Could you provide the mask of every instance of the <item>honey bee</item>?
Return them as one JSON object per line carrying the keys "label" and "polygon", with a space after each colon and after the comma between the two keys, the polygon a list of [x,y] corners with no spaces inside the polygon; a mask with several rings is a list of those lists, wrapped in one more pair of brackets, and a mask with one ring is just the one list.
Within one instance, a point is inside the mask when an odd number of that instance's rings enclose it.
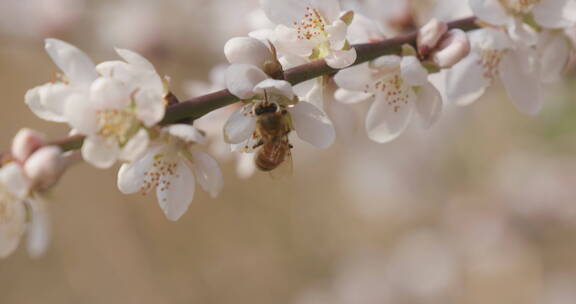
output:
{"label": "honey bee", "polygon": [[254,113],[257,117],[256,133],[260,140],[256,146],[260,146],[255,158],[255,163],[258,169],[267,172],[277,169],[281,165],[285,163],[291,166],[291,150],[292,146],[289,142],[288,135],[291,129],[289,123],[287,110],[279,108],[278,104],[265,102],[254,108]]}

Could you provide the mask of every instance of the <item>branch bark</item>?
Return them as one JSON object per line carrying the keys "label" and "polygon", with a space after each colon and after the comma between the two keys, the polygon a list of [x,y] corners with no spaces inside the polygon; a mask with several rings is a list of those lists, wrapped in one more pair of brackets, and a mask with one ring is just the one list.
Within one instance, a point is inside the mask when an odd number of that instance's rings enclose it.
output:
{"label": "branch bark", "polygon": [[[169,105],[164,118],[161,122],[162,125],[173,123],[186,119],[194,120],[212,111],[239,101],[237,97],[231,94],[228,90],[225,89],[201,96],[182,102]],[[400,54],[403,45],[409,44],[416,48],[416,43],[417,31],[412,33],[404,34],[378,42],[353,45],[357,52],[357,59],[354,65],[357,65],[372,60],[385,55]],[[328,66],[324,60],[316,60],[309,63],[292,68],[284,71],[284,79],[294,85],[324,75],[328,75],[339,71]],[[58,145],[65,151],[80,149],[84,139],[82,135],[77,135],[49,142],[50,145]],[[477,19],[474,17],[468,17],[448,23],[449,29],[460,29],[467,31],[478,29]]]}

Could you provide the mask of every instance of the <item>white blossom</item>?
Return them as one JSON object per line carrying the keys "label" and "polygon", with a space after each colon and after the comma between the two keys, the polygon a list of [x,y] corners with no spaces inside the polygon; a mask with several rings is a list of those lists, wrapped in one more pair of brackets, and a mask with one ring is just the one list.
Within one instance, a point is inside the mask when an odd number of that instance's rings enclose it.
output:
{"label": "white blossom", "polygon": [[75,94],[86,94],[93,81],[97,79],[98,75],[95,66],[89,57],[83,52],[74,46],[60,40],[54,39],[46,39],[45,44],[45,48],[50,57],[63,73],[56,81],[50,82],[27,91],[25,98],[25,102],[36,115],[41,118],[49,121],[62,122],[66,122],[65,111],[66,106],[71,96]]}
{"label": "white blossom", "polygon": [[344,68],[353,64],[356,59],[356,51],[347,44],[347,36],[348,25],[345,17],[347,13],[341,11],[339,0],[261,0],[262,6],[268,18],[278,24],[274,32],[274,43],[280,53],[289,57],[293,56],[313,59],[324,58],[328,65],[334,68]]}
{"label": "white blossom", "polygon": [[[554,82],[559,78],[568,61],[571,52],[565,29],[576,26],[576,0],[532,0],[528,1],[512,0],[501,1],[491,0],[469,0],[471,8],[478,18],[493,25],[502,26],[506,28],[511,39],[515,44],[514,48],[529,47],[538,49],[538,54],[533,56],[532,60],[539,70],[541,81],[546,82]],[[526,22],[527,18],[533,18],[535,25]]]}
{"label": "white blossom", "polygon": [[223,177],[217,162],[209,155],[194,148],[195,144],[205,143],[205,137],[194,127],[182,124],[176,124],[165,128],[161,137],[149,147],[144,154],[132,162],[122,165],[118,173],[118,187],[123,194],[130,194],[138,192],[147,193],[151,191],[155,191],[160,206],[169,220],[176,221],[186,212],[194,197],[196,183],[212,197],[216,197],[221,191],[223,186]]}
{"label": "white blossom", "polygon": [[423,127],[428,128],[436,122],[441,112],[442,106],[442,99],[440,93],[428,80],[428,73],[422,66],[419,60],[413,56],[400,57],[395,55],[381,57],[370,63],[366,63],[338,72],[335,77],[335,81],[342,88],[337,91],[336,98],[344,102],[352,103],[369,100],[373,101],[366,118],[365,127],[369,137],[376,142],[383,143],[391,141],[398,137],[408,125],[415,110],[420,117]]}
{"label": "white blossom", "polygon": [[534,21],[539,25],[546,28],[561,28],[573,25],[576,21],[576,14],[574,14],[576,7],[576,1],[570,0],[469,0],[470,7],[475,15],[480,19],[494,25],[503,25],[508,27],[514,37],[514,33],[521,35],[522,30],[521,25],[524,17],[531,14],[534,18]]}
{"label": "white blossom", "polygon": [[450,101],[460,105],[468,105],[482,96],[486,89],[496,81],[501,80],[510,98],[520,111],[532,115],[538,113],[542,106],[541,86],[539,65],[535,64],[535,52],[530,48],[526,48],[514,42],[505,31],[491,28],[483,28],[469,34],[472,49],[470,54],[447,72],[446,83],[447,96]]}
{"label": "white blossom", "polygon": [[75,94],[71,96],[65,110],[67,119],[70,125],[81,134],[87,135],[81,150],[86,161],[98,167],[107,168],[113,165],[118,159],[128,161],[135,159],[146,149],[149,141],[148,129],[156,124],[163,118],[165,110],[165,92],[163,82],[151,63],[141,56],[129,50],[117,49],[117,53],[126,61],[114,61],[104,62],[98,65],[97,69],[100,75],[90,86],[89,90],[83,94]]}
{"label": "white blossom", "polygon": [[24,171],[20,165],[16,163],[10,163],[0,168],[0,258],[5,258],[14,252],[17,248],[23,235],[27,232],[27,245],[30,256],[37,257],[43,254],[48,246],[49,236],[49,221],[44,202],[38,194],[32,191],[32,185],[25,175]]}

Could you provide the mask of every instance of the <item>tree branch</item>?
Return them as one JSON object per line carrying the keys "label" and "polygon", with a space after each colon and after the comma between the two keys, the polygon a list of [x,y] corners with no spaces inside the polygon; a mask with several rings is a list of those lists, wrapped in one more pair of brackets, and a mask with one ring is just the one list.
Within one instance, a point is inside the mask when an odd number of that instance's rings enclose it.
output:
{"label": "tree branch", "polygon": [[[161,124],[169,124],[187,118],[196,119],[212,111],[238,101],[238,98],[233,95],[226,89],[176,104],[168,107],[166,114]],[[385,55],[400,54],[403,45],[408,44],[416,47],[416,43],[417,31],[412,33],[400,35],[396,37],[373,43],[358,44],[353,46],[357,52],[357,59],[353,65],[357,65],[377,58]],[[284,79],[294,85],[320,76],[334,73],[339,71],[328,66],[324,60],[319,59],[284,71]],[[449,30],[457,28],[467,31],[479,28],[474,17],[469,17],[448,23]]]}
{"label": "tree branch", "polygon": [[[185,101],[169,105],[164,118],[160,124],[164,125],[177,122],[186,119],[194,120],[212,111],[231,104],[240,100],[225,89],[201,96]],[[357,65],[372,60],[385,55],[400,54],[403,45],[408,44],[416,47],[416,43],[417,31],[381,41],[377,42],[353,45],[357,52],[357,59],[354,65]],[[324,60],[319,59],[284,71],[284,79],[294,85],[324,75],[328,75],[339,71],[329,67]],[[50,145],[58,145],[65,151],[80,149],[84,140],[84,136],[76,135],[47,143]],[[460,29],[467,31],[478,29],[477,19],[473,16],[448,23],[449,29]]]}

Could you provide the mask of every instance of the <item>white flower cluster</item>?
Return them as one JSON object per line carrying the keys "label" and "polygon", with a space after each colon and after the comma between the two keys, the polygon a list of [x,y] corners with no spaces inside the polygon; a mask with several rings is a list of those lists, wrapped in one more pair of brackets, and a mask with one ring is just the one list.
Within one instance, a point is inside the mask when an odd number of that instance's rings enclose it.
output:
{"label": "white flower cluster", "polygon": [[479,98],[491,84],[500,79],[512,101],[522,112],[533,115],[539,112],[543,105],[542,83],[551,82],[559,79],[568,63],[572,49],[565,31],[576,26],[576,0],[469,0],[470,7],[475,15],[485,23],[482,29],[473,32],[469,35],[472,47],[470,55],[450,70],[447,76],[447,97],[460,105],[470,104]]}
{"label": "white flower cluster", "polygon": [[[371,100],[365,121],[367,136],[379,144],[392,141],[406,129],[415,114],[424,128],[430,128],[440,117],[446,96],[448,102],[464,105],[478,99],[495,80],[501,79],[511,99],[523,112],[534,114],[542,108],[541,83],[559,79],[573,50],[566,35],[576,26],[576,0],[469,0],[469,6],[478,18],[480,27],[469,34],[459,29],[450,29],[445,22],[433,18],[421,27],[413,44],[397,45],[399,52],[366,61],[352,44],[378,45],[390,31],[384,29],[378,21],[342,8],[338,0],[261,0],[262,9],[275,27],[253,31],[246,37],[236,37],[225,43],[224,52],[229,64],[211,87],[224,87],[242,102],[198,119],[196,126],[224,128],[221,137],[230,151],[249,154],[240,158],[243,175],[248,176],[257,168],[262,171],[280,172],[279,168],[291,166],[293,131],[301,139],[319,148],[328,148],[335,142],[336,131],[328,115],[328,86],[335,84],[334,99],[347,104]],[[223,175],[216,160],[197,146],[214,140],[189,123],[161,124],[172,96],[166,80],[160,76],[152,64],[137,53],[124,49],[115,49],[122,60],[106,61],[97,65],[81,50],[60,40],[46,39],[46,50],[62,73],[50,82],[26,92],[25,102],[38,117],[49,121],[67,123],[75,134],[83,137],[81,157],[97,168],[109,168],[119,162],[118,189],[125,194],[155,191],[158,202],[168,219],[177,220],[185,213],[193,199],[196,183],[214,198],[223,189]],[[42,137],[25,129],[14,140],[11,157],[6,158],[0,171],[0,256],[5,256],[15,249],[22,234],[29,229],[30,246],[34,254],[41,252],[48,238],[42,232],[47,221],[40,195],[57,181],[67,164],[65,155],[57,146],[47,146]],[[319,76],[293,86],[284,76],[287,69],[322,59],[336,73]],[[446,91],[442,92],[430,81],[429,74],[439,72],[446,75]],[[224,124],[213,123],[224,115],[229,117]]]}

